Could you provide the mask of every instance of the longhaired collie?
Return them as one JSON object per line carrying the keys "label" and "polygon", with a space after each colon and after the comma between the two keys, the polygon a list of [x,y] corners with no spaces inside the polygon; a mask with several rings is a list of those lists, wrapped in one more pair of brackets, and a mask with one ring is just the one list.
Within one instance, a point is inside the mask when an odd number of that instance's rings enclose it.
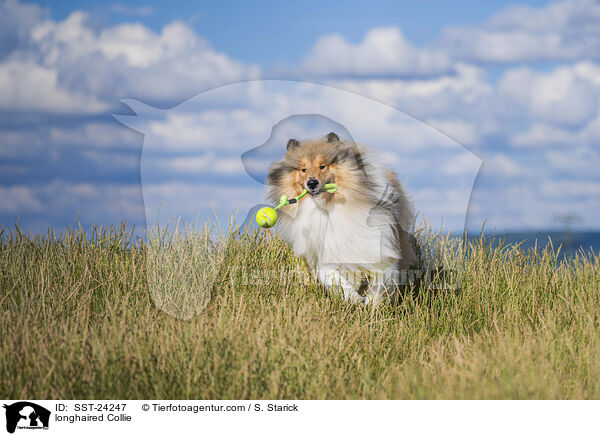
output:
{"label": "longhaired collie", "polygon": [[[406,277],[406,272],[415,265],[417,259],[409,232],[414,221],[414,211],[394,173],[377,162],[373,152],[364,146],[342,140],[332,132],[323,138],[303,140],[289,139],[284,157],[271,165],[266,181],[266,196],[273,204],[277,204],[281,196],[296,197],[305,189],[309,192],[295,205],[281,209],[277,229],[283,239],[289,243],[296,255],[303,259],[313,275],[331,291],[341,291],[347,301],[378,304],[384,297],[395,296]],[[337,193],[322,192],[322,186],[332,182],[338,185]]]}

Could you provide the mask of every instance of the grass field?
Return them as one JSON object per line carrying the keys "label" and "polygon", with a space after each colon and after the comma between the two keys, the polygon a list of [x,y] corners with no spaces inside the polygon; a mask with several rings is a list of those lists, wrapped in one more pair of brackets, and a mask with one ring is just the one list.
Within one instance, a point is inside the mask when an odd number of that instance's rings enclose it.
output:
{"label": "grass field", "polygon": [[[2,230],[0,245],[0,398],[90,399],[246,399],[493,399],[600,398],[600,258],[591,252],[561,264],[553,247],[530,252],[480,239],[452,259],[461,271],[461,290],[423,290],[417,298],[409,295],[397,306],[386,304],[377,308],[349,305],[329,295],[311,278],[286,245],[268,233],[207,235],[208,228],[197,230],[195,234],[156,233],[155,245],[130,241],[126,227],[28,237],[15,228]],[[159,291],[177,286],[177,280],[185,280],[189,289],[199,289],[192,299]],[[271,271],[248,280],[248,271]],[[449,244],[442,237],[433,244]],[[205,309],[187,320],[198,309]]]}

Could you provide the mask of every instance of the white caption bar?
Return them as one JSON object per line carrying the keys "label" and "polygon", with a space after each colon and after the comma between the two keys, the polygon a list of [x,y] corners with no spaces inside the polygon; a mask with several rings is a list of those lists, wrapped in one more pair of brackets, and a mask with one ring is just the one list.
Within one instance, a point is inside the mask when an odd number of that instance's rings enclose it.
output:
{"label": "white caption bar", "polygon": [[551,434],[597,434],[598,401],[524,401],[520,402],[504,401],[256,401],[249,400],[229,401],[57,401],[35,400],[3,400],[0,434],[31,435],[132,435],[197,434],[278,435],[361,434],[458,434],[462,435]]}

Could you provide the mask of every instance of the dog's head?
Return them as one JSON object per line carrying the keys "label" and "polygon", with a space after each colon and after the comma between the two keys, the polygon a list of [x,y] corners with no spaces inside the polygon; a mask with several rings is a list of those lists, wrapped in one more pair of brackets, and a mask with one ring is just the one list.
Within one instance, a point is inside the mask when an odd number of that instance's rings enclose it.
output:
{"label": "dog's head", "polygon": [[287,144],[287,149],[284,159],[274,164],[267,179],[268,184],[288,185],[295,192],[302,192],[305,188],[312,198],[322,194],[323,185],[333,183],[349,188],[360,188],[361,180],[366,181],[364,164],[356,144],[341,141],[337,134],[332,132],[323,138],[300,141],[291,138]]}

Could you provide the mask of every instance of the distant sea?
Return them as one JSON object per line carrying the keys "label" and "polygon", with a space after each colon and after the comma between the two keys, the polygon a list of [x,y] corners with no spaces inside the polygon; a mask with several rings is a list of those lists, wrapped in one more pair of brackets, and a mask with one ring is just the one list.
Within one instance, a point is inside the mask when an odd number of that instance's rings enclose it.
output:
{"label": "distant sea", "polygon": [[[514,244],[524,241],[520,246],[524,249],[529,249],[537,245],[538,249],[542,249],[548,244],[550,239],[555,249],[561,246],[561,254],[565,257],[571,257],[582,249],[586,252],[593,250],[597,255],[600,251],[600,232],[570,231],[526,231],[522,232],[500,232],[492,234],[485,234],[486,238],[492,238],[496,241],[500,241],[504,240],[506,244]],[[472,233],[468,233],[468,239],[477,239],[480,235]]]}

